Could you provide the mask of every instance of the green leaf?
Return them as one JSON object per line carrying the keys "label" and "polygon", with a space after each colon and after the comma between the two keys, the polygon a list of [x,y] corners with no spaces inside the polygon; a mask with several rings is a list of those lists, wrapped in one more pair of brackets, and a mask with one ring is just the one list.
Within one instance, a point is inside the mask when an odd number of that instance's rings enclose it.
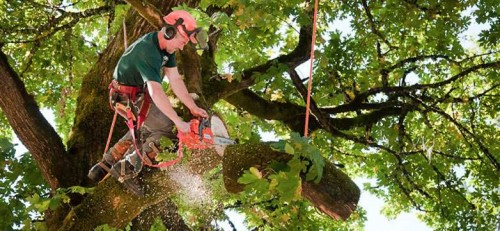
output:
{"label": "green leaf", "polygon": [[92,193],[94,190],[94,188],[93,187],[89,188],[80,186],[71,186],[73,187],[69,187],[69,190],[73,193],[77,193],[83,195],[88,193]]}
{"label": "green leaf", "polygon": [[48,208],[53,211],[54,211],[60,206],[61,202],[61,198],[59,197],[55,197],[49,200]]}
{"label": "green leaf", "polygon": [[243,184],[249,184],[254,183],[260,180],[257,176],[249,171],[245,171],[243,175],[238,179],[238,183]]}
{"label": "green leaf", "polygon": [[295,152],[294,148],[288,143],[286,143],[284,147],[284,151],[289,154],[292,154],[292,156]]}

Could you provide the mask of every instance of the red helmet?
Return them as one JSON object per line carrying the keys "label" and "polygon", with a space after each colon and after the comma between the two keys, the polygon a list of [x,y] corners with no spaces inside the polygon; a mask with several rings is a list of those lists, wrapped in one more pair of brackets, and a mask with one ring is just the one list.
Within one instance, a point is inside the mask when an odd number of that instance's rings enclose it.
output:
{"label": "red helmet", "polygon": [[189,38],[190,41],[196,44],[197,42],[195,35],[198,29],[200,28],[197,28],[196,21],[191,14],[186,11],[182,10],[176,10],[163,17],[163,19],[168,25],[176,27],[174,28],[184,37]]}
{"label": "red helmet", "polygon": [[199,48],[204,49],[208,49],[208,34],[201,28],[196,26],[196,21],[191,14],[186,11],[182,10],[176,10],[163,17],[164,22],[169,26],[168,33],[166,28],[164,31],[164,36],[166,39],[170,39],[174,37],[175,33],[179,32],[182,36],[189,39],[193,44],[198,44]]}

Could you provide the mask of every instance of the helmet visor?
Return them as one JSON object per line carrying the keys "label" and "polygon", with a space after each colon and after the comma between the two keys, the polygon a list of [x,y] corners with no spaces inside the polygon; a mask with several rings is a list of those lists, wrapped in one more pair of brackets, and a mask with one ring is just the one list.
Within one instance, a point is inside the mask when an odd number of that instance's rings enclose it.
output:
{"label": "helmet visor", "polygon": [[208,49],[208,35],[206,31],[199,27],[191,31],[187,30],[187,29],[183,23],[182,25],[183,31],[188,37],[191,42],[195,44],[198,44],[199,49],[204,49],[202,50]]}
{"label": "helmet visor", "polygon": [[195,33],[194,37],[198,45],[199,49],[205,50],[208,49],[208,35],[206,31],[200,28],[200,30],[199,31]]}

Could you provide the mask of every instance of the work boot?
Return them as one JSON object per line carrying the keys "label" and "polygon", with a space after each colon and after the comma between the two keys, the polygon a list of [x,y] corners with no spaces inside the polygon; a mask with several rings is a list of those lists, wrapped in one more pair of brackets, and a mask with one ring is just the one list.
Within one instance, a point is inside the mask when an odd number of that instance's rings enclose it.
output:
{"label": "work boot", "polygon": [[133,143],[128,140],[120,140],[103,155],[103,160],[94,166],[89,170],[88,177],[95,182],[99,182],[106,176],[112,165],[114,165],[117,161],[121,160],[123,156]]}
{"label": "work boot", "polygon": [[135,169],[133,165],[128,161],[124,159],[113,165],[110,172],[111,176],[112,176],[120,182],[135,195],[142,196],[144,195],[144,192],[140,186],[140,182],[139,181],[136,177],[138,174],[138,172],[134,171]]}
{"label": "work boot", "polygon": [[111,167],[111,165],[110,165],[104,161],[102,161],[92,167],[89,171],[87,176],[93,181],[96,182],[100,182],[108,173]]}
{"label": "work boot", "polygon": [[115,162],[121,160],[126,152],[131,146],[133,143],[132,141],[128,140],[120,140],[112,147],[110,149],[106,154],[111,155],[114,160],[113,162]]}

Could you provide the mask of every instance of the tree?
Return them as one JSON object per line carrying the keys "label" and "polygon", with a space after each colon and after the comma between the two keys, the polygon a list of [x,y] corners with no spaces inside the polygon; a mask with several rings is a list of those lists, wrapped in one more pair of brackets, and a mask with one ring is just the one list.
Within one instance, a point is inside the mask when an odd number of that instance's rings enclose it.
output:
{"label": "tree", "polygon": [[[138,229],[146,229],[158,217],[170,229],[198,229],[212,227],[211,221],[227,219],[222,211],[229,208],[245,213],[248,226],[261,229],[304,228],[360,229],[365,218],[361,208],[356,208],[359,190],[349,177],[361,176],[376,179],[363,187],[386,201],[385,214],[391,216],[414,209],[420,212],[420,218],[435,229],[488,230],[497,228],[499,199],[496,192],[499,176],[498,113],[499,35],[498,6],[492,1],[388,1],[320,2],[319,7],[309,130],[310,139],[300,137],[304,129],[308,77],[301,75],[299,66],[308,60],[311,51],[313,3],[298,1],[116,1],[47,1],[2,1],[0,56],[2,127],[2,181],[2,214],[14,214],[4,220],[1,227],[18,227],[24,219],[24,227],[59,229],[86,229],[106,224],[121,229],[131,223]],[[126,45],[162,25],[159,17],[175,7],[187,9],[197,16],[210,35],[209,51],[199,52],[190,47],[179,53],[179,67],[191,91],[201,96],[197,103],[222,115],[230,132],[240,143],[228,147],[221,159],[211,151],[204,153],[193,152],[189,162],[166,171],[145,171],[142,177],[149,193],[143,198],[134,197],[118,183],[110,179],[96,186],[86,179],[87,170],[102,157],[112,113],[107,107],[107,88],[114,66]],[[206,207],[196,209],[192,198],[183,189],[179,176],[190,177],[191,182],[210,182],[210,198],[199,203]],[[466,47],[460,37],[474,23],[486,24],[471,48]],[[14,131],[30,152],[20,157],[14,157],[10,131]],[[56,131],[42,116],[40,106],[56,111]],[[262,142],[258,133],[262,132],[273,132],[285,140],[273,143]],[[45,213],[43,222],[33,221],[28,212],[34,210]],[[350,30],[347,34],[335,28],[342,21],[350,23]],[[114,133],[114,141],[126,130],[122,125]],[[331,218],[349,218],[346,222],[335,222]],[[168,210],[158,209],[173,203]],[[150,219],[144,223],[138,217]]]}

